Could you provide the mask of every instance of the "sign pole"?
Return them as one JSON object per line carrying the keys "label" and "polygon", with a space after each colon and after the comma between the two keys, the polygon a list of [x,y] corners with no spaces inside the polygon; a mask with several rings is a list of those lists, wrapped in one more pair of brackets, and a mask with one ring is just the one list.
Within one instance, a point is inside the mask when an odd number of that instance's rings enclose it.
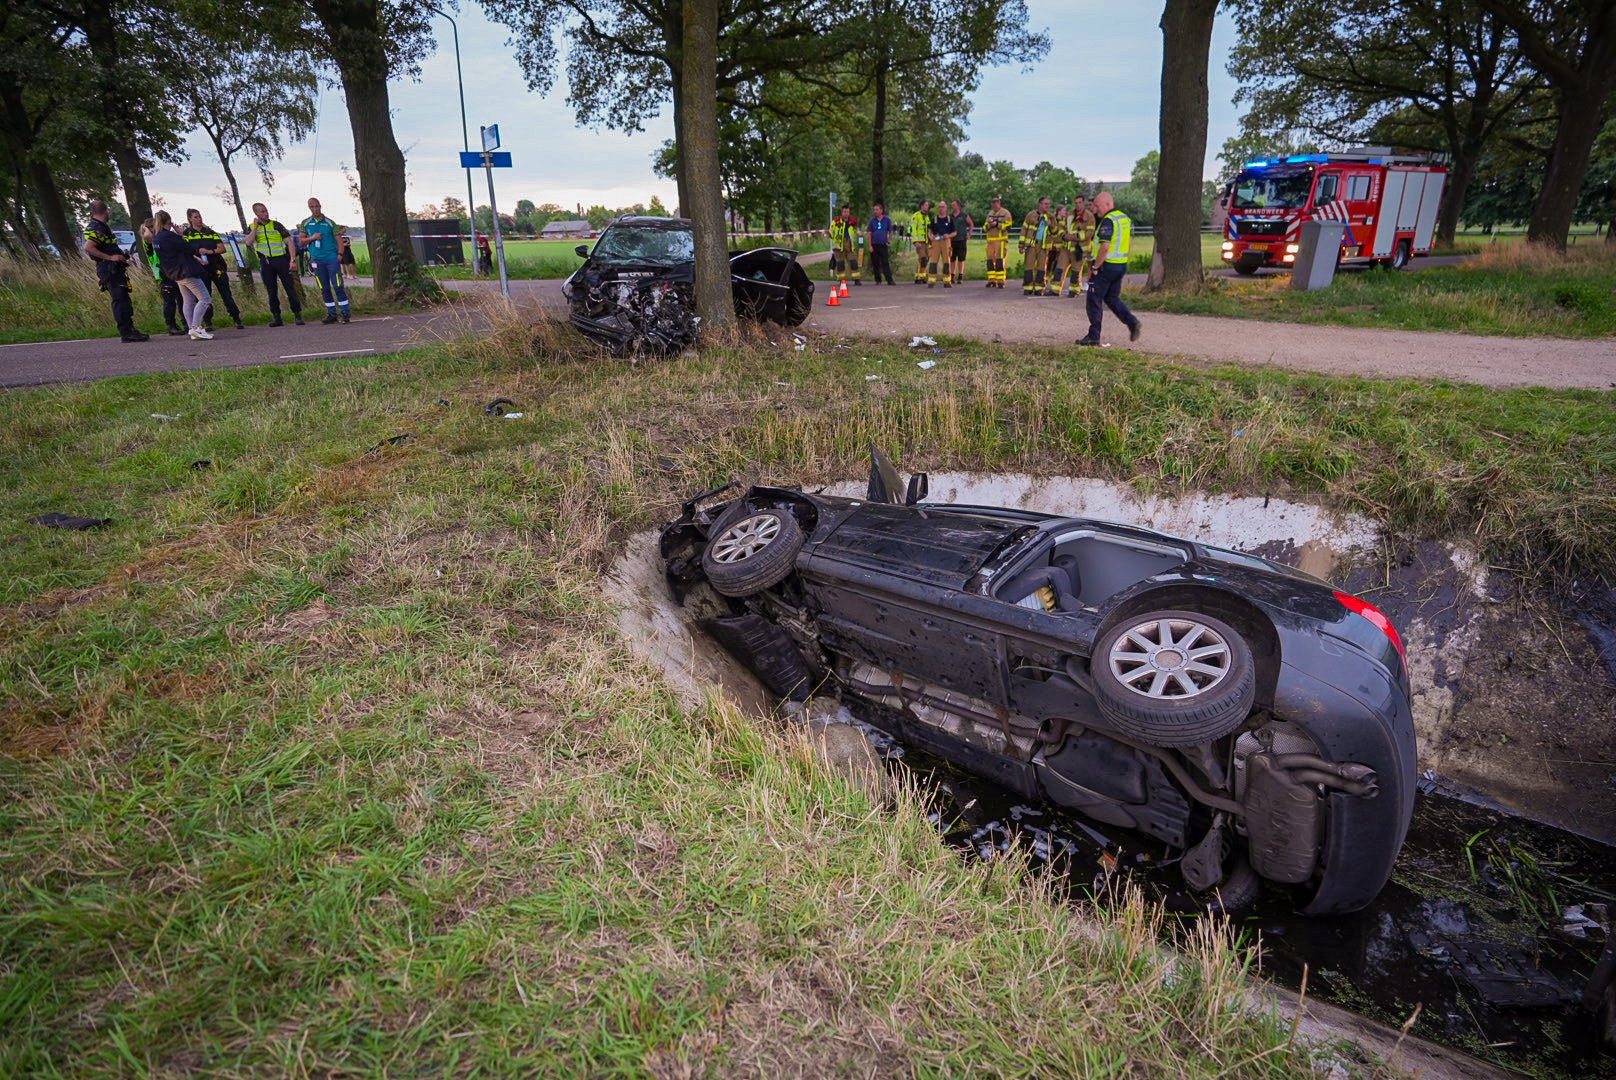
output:
{"label": "sign pole", "polygon": [[[488,127],[482,126],[480,132],[484,147],[483,158],[490,199],[490,204],[501,291],[506,301],[510,301],[510,293],[500,220],[495,195],[493,178],[491,149],[488,145]],[[497,132],[494,140],[497,146]]]}

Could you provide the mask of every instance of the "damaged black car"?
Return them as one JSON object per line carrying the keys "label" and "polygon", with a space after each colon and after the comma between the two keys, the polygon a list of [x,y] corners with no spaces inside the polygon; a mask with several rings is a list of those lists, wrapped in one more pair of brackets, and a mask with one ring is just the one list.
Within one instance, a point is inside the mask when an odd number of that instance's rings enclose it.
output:
{"label": "damaged black car", "polygon": [[903,484],[885,457],[875,451],[866,499],[841,498],[784,487],[723,488],[695,497],[661,534],[661,552],[672,593],[716,640],[784,699],[833,694],[863,720],[1019,793],[1154,838],[1173,848],[1188,887],[1228,907],[1254,898],[1262,881],[1293,890],[1299,908],[1314,916],[1350,912],[1370,903],[1386,883],[1411,821],[1416,753],[1403,644],[1380,610],[1301,572],[1258,558],[1131,526],[1003,508],[929,503],[924,473]]}
{"label": "damaged black car", "polygon": [[[694,241],[689,220],[679,218],[624,216],[611,223],[591,249],[580,244],[575,252],[587,261],[562,283],[571,323],[587,336],[620,353],[669,353],[694,344],[699,324],[694,307]],[[797,326],[806,320],[812,308],[815,287],[791,249],[770,247],[730,253],[731,282],[736,310],[740,317]]]}

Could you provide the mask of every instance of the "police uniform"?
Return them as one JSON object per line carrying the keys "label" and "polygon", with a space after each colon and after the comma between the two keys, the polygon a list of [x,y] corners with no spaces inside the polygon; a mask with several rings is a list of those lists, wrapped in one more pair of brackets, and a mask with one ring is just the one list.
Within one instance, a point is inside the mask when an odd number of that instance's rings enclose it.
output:
{"label": "police uniform", "polygon": [[187,330],[178,324],[178,316],[182,307],[182,303],[177,283],[168,279],[161,272],[158,254],[150,244],[150,237],[143,234],[148,243],[147,262],[154,279],[158,285],[163,304],[163,317],[168,334],[176,336],[186,335]]}
{"label": "police uniform", "polygon": [[1087,297],[1088,333],[1078,344],[1099,345],[1103,307],[1107,307],[1130,329],[1130,339],[1137,339],[1140,323],[1121,299],[1121,289],[1131,251],[1132,222],[1121,210],[1113,209],[1098,221],[1094,239],[1095,245],[1109,244],[1105,264],[1094,274]]}
{"label": "police uniform", "polygon": [[255,220],[249,223],[247,234],[259,263],[260,278],[266,290],[271,318],[270,327],[283,325],[277,285],[284,287],[296,323],[302,325],[302,303],[299,289],[291,271],[290,232],[277,220],[272,219],[261,223]]}
{"label": "police uniform", "polygon": [[846,276],[851,268],[852,277],[855,285],[861,285],[861,274],[858,253],[858,248],[861,237],[857,220],[850,216],[839,216],[833,220],[831,231],[833,247],[832,272],[834,277],[839,264],[841,274]]}
{"label": "police uniform", "polygon": [[926,283],[927,277],[926,271],[928,259],[930,237],[931,215],[928,211],[917,209],[910,217],[910,236],[914,245],[917,262],[914,283],[918,285]]}
{"label": "police uniform", "polygon": [[[202,279],[211,294],[216,288],[227,311],[238,329],[244,328],[239,309],[234,299],[229,280],[229,272],[223,254],[215,250],[223,244],[223,238],[204,224],[201,228],[187,226],[181,233],[191,250],[203,264],[205,273]],[[211,308],[206,327],[211,330]]]}
{"label": "police uniform", "polygon": [[[128,262],[112,262],[102,259],[94,259],[100,288],[108,293],[114,318],[122,340],[128,342],[142,341],[148,338],[134,326],[131,294],[134,286],[128,277]],[[84,230],[86,244],[93,246],[99,253],[109,255],[122,254],[120,246],[108,223],[92,219]]]}
{"label": "police uniform", "polygon": [[1069,218],[1068,231],[1068,241],[1073,253],[1073,292],[1069,295],[1077,296],[1083,289],[1090,273],[1088,262],[1093,252],[1093,238],[1097,223],[1094,213],[1086,207],[1081,211],[1073,210]]}
{"label": "police uniform", "polygon": [[989,212],[983,226],[986,244],[985,253],[988,280],[986,287],[1004,289],[1006,280],[1005,258],[1008,244],[1008,234],[1013,216],[1000,205]]}
{"label": "police uniform", "polygon": [[1027,216],[1021,219],[1021,295],[1026,296],[1037,296],[1044,289],[1044,265],[1049,255],[1049,214],[1042,210],[1034,209],[1027,211]]}

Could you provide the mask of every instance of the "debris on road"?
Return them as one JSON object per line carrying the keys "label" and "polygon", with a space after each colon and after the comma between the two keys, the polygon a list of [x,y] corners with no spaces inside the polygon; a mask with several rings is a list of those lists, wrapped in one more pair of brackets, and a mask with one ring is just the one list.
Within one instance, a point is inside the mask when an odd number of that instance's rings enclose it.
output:
{"label": "debris on road", "polygon": [[155,413],[149,414],[152,419],[162,421],[172,421],[180,419],[183,414],[175,414]]}
{"label": "debris on road", "polygon": [[932,347],[938,344],[934,337],[917,335],[911,339],[908,347],[913,348],[924,346]]}
{"label": "debris on road", "polygon": [[85,530],[111,524],[111,518],[99,518],[83,517],[53,512],[27,518],[29,522],[52,528],[75,530]]}
{"label": "debris on road", "polygon": [[485,414],[491,417],[500,417],[507,416],[508,408],[514,408],[515,402],[508,398],[501,397],[495,399],[486,405],[484,409]]}
{"label": "debris on road", "polygon": [[937,361],[933,360],[928,360],[919,362],[915,365],[922,370],[929,370],[937,365]]}

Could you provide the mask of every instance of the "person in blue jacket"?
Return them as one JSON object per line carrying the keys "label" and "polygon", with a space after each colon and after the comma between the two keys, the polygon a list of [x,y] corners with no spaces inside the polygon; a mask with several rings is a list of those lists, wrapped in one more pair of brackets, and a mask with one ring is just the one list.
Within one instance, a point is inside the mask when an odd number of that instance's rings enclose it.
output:
{"label": "person in blue jacket", "polygon": [[310,214],[300,225],[297,239],[300,249],[308,252],[311,268],[319,281],[327,314],[322,323],[329,324],[337,322],[339,306],[341,323],[350,322],[350,307],[341,269],[339,235],[345,232],[322,213],[320,200],[311,196],[307,204]]}

